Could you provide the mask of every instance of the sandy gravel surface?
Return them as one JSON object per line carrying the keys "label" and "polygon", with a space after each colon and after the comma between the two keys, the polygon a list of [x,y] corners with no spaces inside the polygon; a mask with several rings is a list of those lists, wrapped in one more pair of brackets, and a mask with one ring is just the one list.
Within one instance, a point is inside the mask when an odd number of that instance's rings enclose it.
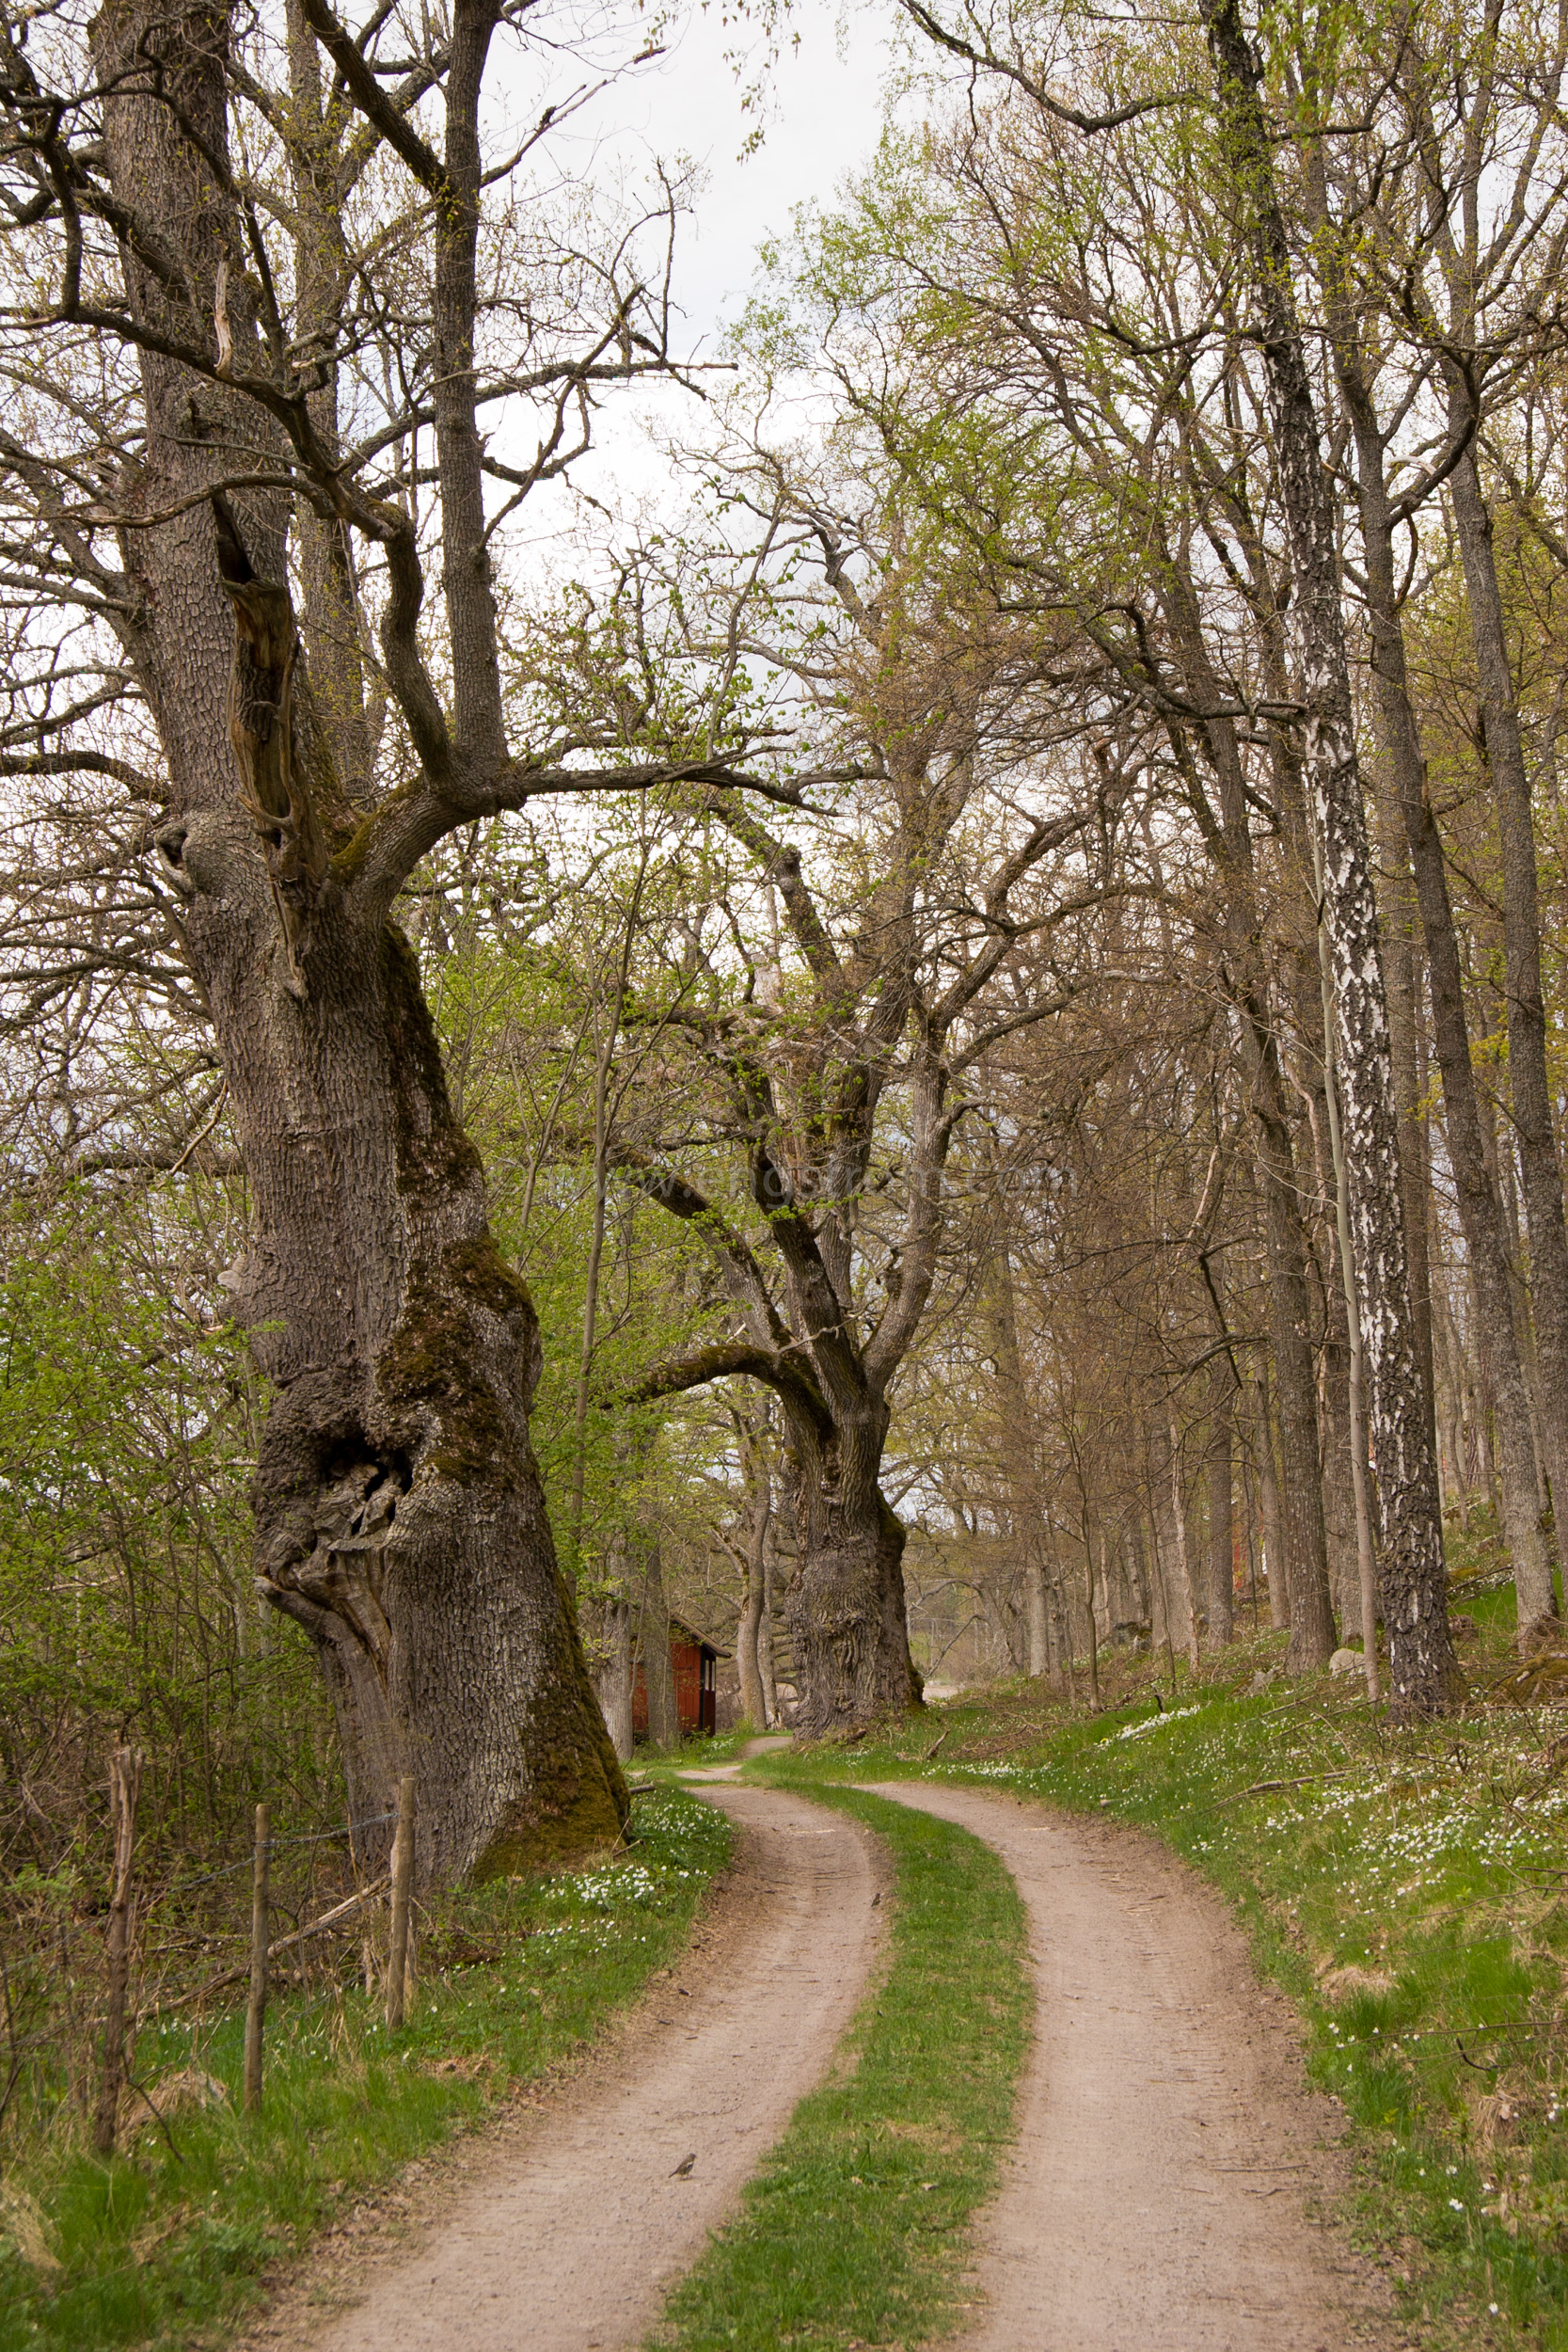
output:
{"label": "sandy gravel surface", "polygon": [[847,1819],[783,1793],[728,1786],[704,1790],[740,1828],[736,1865],[711,1901],[689,1956],[645,1998],[607,2048],[515,2125],[478,2135],[447,2162],[409,2169],[423,2180],[325,2245],[236,2352],[591,2352],[638,2344],[657,2316],[669,2285],[691,2263],[802,2097],[823,2076],[876,1956],[883,1867],[877,1841]]}
{"label": "sandy gravel surface", "polygon": [[1011,1871],[1027,1905],[1039,2002],[1015,2148],[998,2198],[980,2221],[978,2278],[987,2304],[962,2352],[1339,2352],[1351,2344],[1399,2342],[1382,2280],[1353,2258],[1341,2235],[1310,2216],[1344,2184],[1333,2104],[1306,2089],[1289,2004],[1258,1986],[1244,1938],[1221,1901],[1153,1839],[1117,1825],[1087,1823],[1014,1799],[928,1784],[895,1783],[874,1791],[957,1822],[991,1844]]}

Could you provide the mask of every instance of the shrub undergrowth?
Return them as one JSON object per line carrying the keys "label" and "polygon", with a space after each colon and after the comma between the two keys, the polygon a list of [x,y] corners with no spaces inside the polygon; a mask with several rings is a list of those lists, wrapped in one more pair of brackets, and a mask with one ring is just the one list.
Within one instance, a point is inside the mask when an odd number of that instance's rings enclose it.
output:
{"label": "shrub undergrowth", "polygon": [[88,2153],[83,2117],[57,2113],[48,2132],[12,2118],[0,2192],[0,2352],[52,2345],[72,2352],[152,2341],[170,2347],[191,2343],[252,2299],[268,2263],[294,2251],[339,2209],[387,2180],[410,2159],[480,2121],[490,2103],[562,2060],[680,1948],[702,1893],[731,1850],[724,1819],[680,1791],[645,1796],[634,1809],[632,1847],[579,1871],[499,1883],[449,1898],[428,1928],[429,1968],[404,2031],[389,2038],[379,2019],[379,2000],[348,1982],[278,1998],[268,2013],[264,2105],[253,2118],[239,2111],[244,2013],[142,2030],[135,2074],[150,2091],[179,2074],[210,2075],[225,2091],[215,2105],[175,2106],[165,2126],[131,2120],[123,2153],[105,2164]]}

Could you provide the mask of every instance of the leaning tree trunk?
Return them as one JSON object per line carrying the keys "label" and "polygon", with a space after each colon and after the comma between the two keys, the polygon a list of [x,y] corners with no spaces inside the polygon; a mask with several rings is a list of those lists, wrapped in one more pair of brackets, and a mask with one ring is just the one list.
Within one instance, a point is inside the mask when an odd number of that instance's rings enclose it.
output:
{"label": "leaning tree trunk", "polygon": [[889,1418],[886,1405],[871,1403],[824,1433],[789,1413],[795,1508],[800,1559],[784,1599],[800,1694],[795,1728],[808,1740],[847,1731],[922,1704],[922,1682],[910,1656],[903,1573],[904,1527],[880,1493],[878,1478]]}
{"label": "leaning tree trunk", "polygon": [[217,379],[143,344],[141,464],[119,489],[127,510],[164,518],[124,534],[138,617],[126,628],[167,768],[170,817],[157,842],[182,907],[185,951],[210,1017],[250,1189],[250,1235],[224,1286],[273,1389],[253,1488],[258,1587],[313,1640],[335,1703],[354,1820],[377,1822],[364,1842],[376,1850],[401,1776],[420,1781],[418,1872],[425,1883],[501,1872],[613,1838],[626,1816],[627,1796],[598,1712],[554,1553],[526,1418],[541,1356],[531,1302],[490,1236],[479,1157],[453,1118],[414,957],[402,932],[355,900],[355,817],[337,788],[326,729],[317,725],[287,586],[288,502],[263,490],[212,497],[223,476],[278,472],[264,412],[223,380],[249,366],[259,345],[243,240],[213,163],[225,150],[223,19],[120,8],[102,12],[94,37],[105,86],[104,154],[118,199],[152,225],[184,273],[171,291],[122,246],[131,308],[170,349],[202,338]]}
{"label": "leaning tree trunk", "polygon": [[1259,306],[1267,389],[1295,584],[1293,601],[1305,711],[1305,772],[1323,864],[1323,914],[1330,950],[1345,1144],[1353,1177],[1351,1214],[1382,1541],[1380,1573],[1394,1713],[1408,1716],[1445,1710],[1460,1682],[1449,1629],[1438,1491],[1416,1345],[1386,998],[1340,605],[1336,527],[1302,332],[1291,290],[1290,249],[1275,183],[1260,68],[1243,28],[1236,0],[1204,0],[1203,14],[1214,59],[1227,166],[1243,210]]}

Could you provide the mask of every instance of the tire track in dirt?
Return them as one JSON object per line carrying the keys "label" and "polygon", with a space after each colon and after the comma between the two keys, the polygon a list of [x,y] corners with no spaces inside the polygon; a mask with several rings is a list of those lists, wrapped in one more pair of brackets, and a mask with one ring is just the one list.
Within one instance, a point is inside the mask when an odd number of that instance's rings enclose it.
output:
{"label": "tire track in dirt", "polygon": [[870,1792],[933,1813],[986,1840],[1010,1869],[1028,1910],[1038,1999],[1035,2040],[1021,2092],[1018,2137],[998,2196],[978,2220],[978,2280],[987,2303],[962,2352],[1340,2352],[1349,2343],[1398,2343],[1386,2287],[1309,2208],[1331,2201],[1346,2180],[1333,2104],[1305,2088],[1289,2004],[1259,1986],[1245,1939],[1220,1899],[1153,1838],[1118,1825],[1089,1823],[1015,1800],[932,1783],[874,1786]]}
{"label": "tire track in dirt", "polygon": [[562,2088],[541,2098],[521,2128],[469,2140],[396,2242],[318,2254],[236,2352],[615,2352],[642,2341],[675,2278],[690,2265],[803,2097],[822,2077],[868,1979],[884,1912],[873,1906],[885,1876],[879,1846],[857,1822],[782,1792],[726,1785],[702,1789],[738,1829],[736,1864],[706,1907],[694,1948]]}

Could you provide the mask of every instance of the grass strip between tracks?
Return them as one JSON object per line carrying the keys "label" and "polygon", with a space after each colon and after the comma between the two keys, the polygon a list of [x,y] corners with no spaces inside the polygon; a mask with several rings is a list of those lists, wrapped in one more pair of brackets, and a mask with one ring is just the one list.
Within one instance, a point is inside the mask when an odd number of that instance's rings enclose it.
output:
{"label": "grass strip between tracks", "polygon": [[[1010,1876],[992,1851],[962,1829],[860,1791],[815,1787],[804,1792],[870,1825],[891,1849],[897,1877],[883,1971],[843,2042],[829,2079],[799,2106],[787,2130],[745,2191],[740,2211],[674,2291],[652,2341],[665,2352],[775,2352],[782,2345],[915,2344],[952,2331],[967,2315],[971,2216],[993,2187],[1001,2147],[1008,2139],[1033,2007],[1023,1908]],[[776,1766],[768,1775],[772,1785],[792,1785]]]}
{"label": "grass strip between tracks", "polygon": [[480,2122],[494,2100],[546,2073],[585,2041],[685,1946],[701,1896],[731,1853],[731,1830],[721,1816],[679,1790],[666,1789],[634,1807],[631,1848],[586,1867],[455,1893],[426,1924],[425,1975],[405,2029],[388,2037],[372,1998],[349,1983],[279,1994],[268,2013],[266,2093],[259,2115],[239,2112],[244,2016],[239,2008],[199,2024],[149,2027],[138,2037],[135,2077],[150,2086],[194,2064],[225,2087],[221,2104],[172,2114],[167,2131],[135,2131],[125,2153],[105,2163],[90,2154],[79,2117],[66,2132],[8,2145],[0,2195],[0,2352],[99,2352],[150,2341],[164,2347],[217,2343],[274,2260],[296,2253],[332,2217],[385,2185],[413,2158]]}

